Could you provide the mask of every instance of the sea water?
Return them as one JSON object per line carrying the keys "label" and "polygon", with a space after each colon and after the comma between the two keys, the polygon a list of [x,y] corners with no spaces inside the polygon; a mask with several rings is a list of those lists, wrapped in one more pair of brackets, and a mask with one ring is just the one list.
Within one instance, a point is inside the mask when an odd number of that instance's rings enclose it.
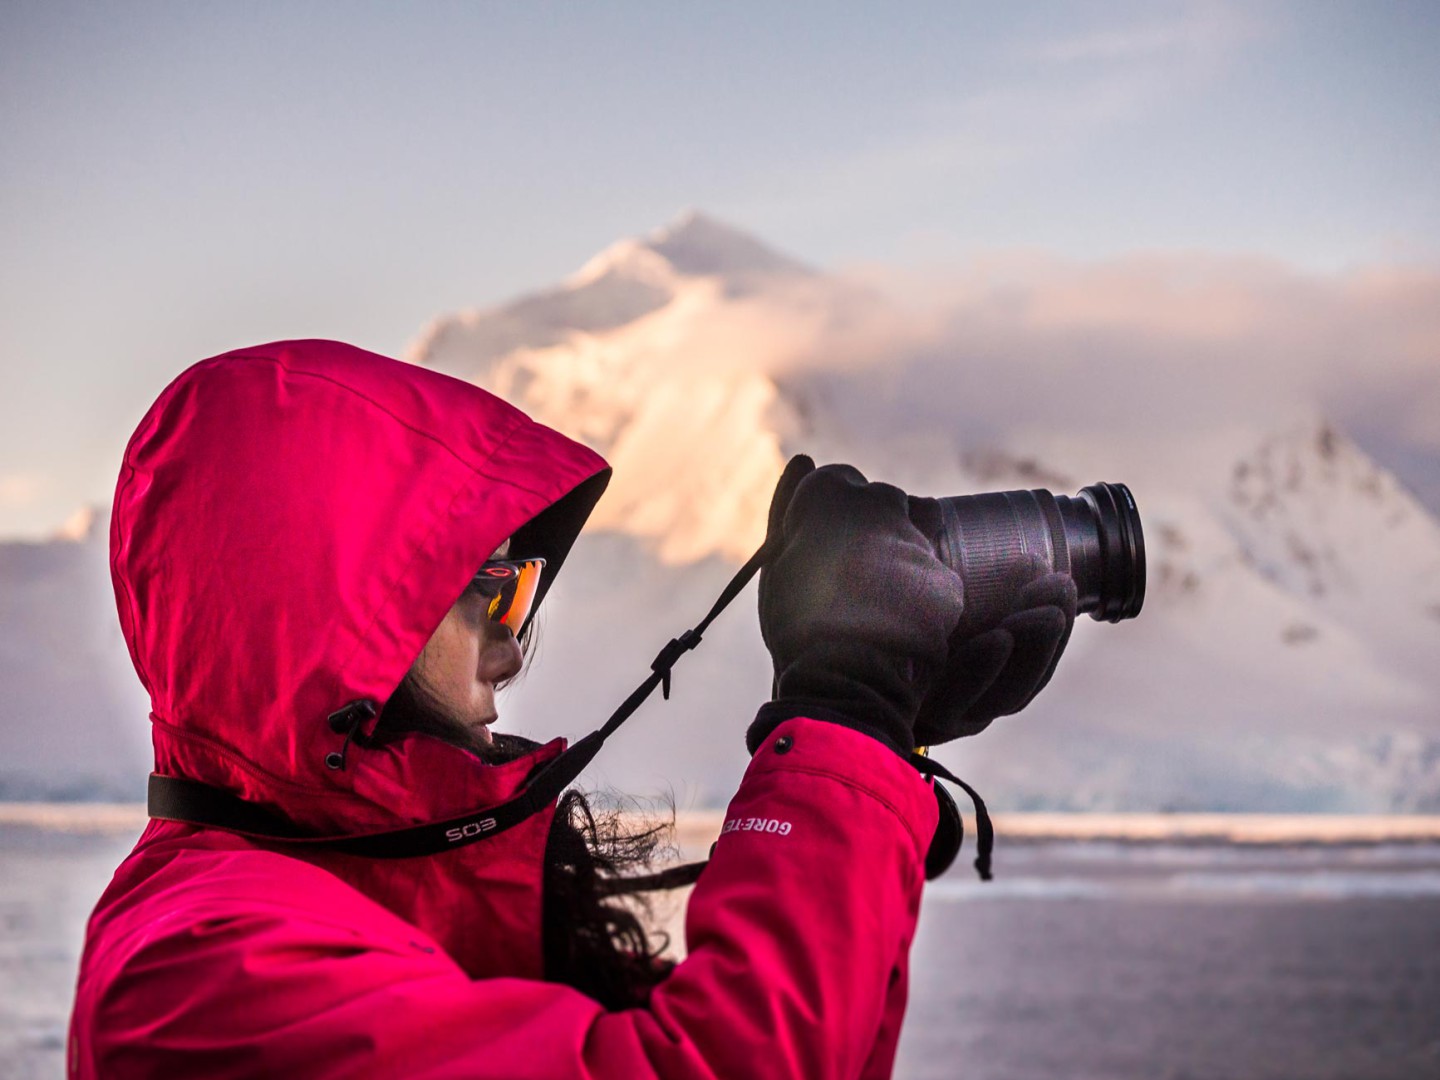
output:
{"label": "sea water", "polygon": [[985,884],[952,874],[929,887],[914,952],[911,997],[896,1075],[922,1080],[981,1077],[991,1080],[1211,1080],[1440,1080],[1440,846],[1435,843],[1247,846],[1069,842],[1002,846],[994,881]]}
{"label": "sea water", "polygon": [[[913,957],[910,1004],[895,1075],[912,1080],[1155,1080],[1440,1079],[1440,843],[1422,840],[1389,841],[1382,830],[1366,841],[1236,843],[1224,840],[999,838],[995,881],[981,884],[963,864],[927,888]],[[85,917],[140,829],[134,811],[84,822],[75,816],[0,815],[0,1079],[63,1076],[65,1032]]]}

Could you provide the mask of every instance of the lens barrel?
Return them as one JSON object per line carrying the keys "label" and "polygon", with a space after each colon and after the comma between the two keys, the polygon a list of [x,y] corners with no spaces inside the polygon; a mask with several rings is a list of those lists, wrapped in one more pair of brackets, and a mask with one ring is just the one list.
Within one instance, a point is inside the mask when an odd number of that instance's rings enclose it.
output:
{"label": "lens barrel", "polygon": [[942,523],[937,543],[940,558],[961,576],[965,590],[964,627],[990,626],[1008,612],[1014,587],[1011,571],[1021,559],[1038,554],[1053,571],[1067,574],[1075,582],[1078,594],[1077,611],[1102,621],[1117,622],[1139,614],[1145,594],[1145,553],[1141,522],[1132,493],[1124,484],[1100,483],[1084,487],[1075,497],[1054,494],[1043,489],[996,492],[939,499]]}

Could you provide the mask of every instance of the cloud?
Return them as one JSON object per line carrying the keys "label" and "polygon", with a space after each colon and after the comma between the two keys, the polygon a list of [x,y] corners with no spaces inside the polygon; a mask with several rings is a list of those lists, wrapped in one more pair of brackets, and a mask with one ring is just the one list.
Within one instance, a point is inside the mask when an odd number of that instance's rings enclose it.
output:
{"label": "cloud", "polygon": [[1066,65],[1089,63],[1111,65],[1121,62],[1173,61],[1219,56],[1263,34],[1264,29],[1252,10],[1243,10],[1224,4],[1193,4],[1168,21],[1151,21],[1048,40],[1028,51],[1035,59]]}
{"label": "cloud", "polygon": [[[1041,399],[1067,398],[1066,413],[1103,421],[1127,415],[1137,422],[1213,419],[1216,414],[1263,417],[1287,401],[1303,398],[1350,416],[1367,417],[1376,409],[1390,422],[1403,415],[1409,435],[1440,447],[1440,412],[1420,408],[1440,386],[1440,270],[1375,266],[1332,276],[1305,272],[1273,260],[1176,252],[1143,254],[1088,264],[1027,253],[986,255],[950,272],[943,282],[932,271],[924,282],[925,304],[943,313],[932,341],[911,344],[907,363],[931,367],[937,379],[948,365],[971,397],[996,402],[1010,392]],[[897,295],[909,294],[911,277],[893,277],[884,286]]]}
{"label": "cloud", "polygon": [[[1362,441],[1434,507],[1440,500],[1440,269],[1375,266],[1332,275],[1303,271],[1274,260],[1168,251],[1087,263],[1030,253],[991,254],[945,272],[872,277],[872,282],[919,308],[907,332],[885,337],[900,321],[892,314],[869,333],[849,331],[844,338],[872,343],[868,358],[853,355],[851,365],[878,369],[863,397],[838,390],[845,377],[798,366],[783,376],[799,394],[841,403],[840,425],[882,436],[886,431],[949,428],[962,443],[991,441],[1028,453],[1042,453],[1052,435],[1126,448],[1126,454],[1170,470],[1217,447],[1291,423],[1298,416],[1324,413]],[[814,348],[817,362],[832,348],[822,339]]]}

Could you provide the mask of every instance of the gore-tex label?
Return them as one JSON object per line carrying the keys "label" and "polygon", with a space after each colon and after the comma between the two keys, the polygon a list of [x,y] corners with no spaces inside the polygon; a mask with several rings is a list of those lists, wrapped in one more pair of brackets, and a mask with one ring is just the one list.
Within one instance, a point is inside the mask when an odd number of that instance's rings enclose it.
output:
{"label": "gore-tex label", "polygon": [[792,830],[792,822],[770,818],[754,817],[737,818],[726,819],[721,831],[721,835],[736,832],[759,832],[787,836]]}

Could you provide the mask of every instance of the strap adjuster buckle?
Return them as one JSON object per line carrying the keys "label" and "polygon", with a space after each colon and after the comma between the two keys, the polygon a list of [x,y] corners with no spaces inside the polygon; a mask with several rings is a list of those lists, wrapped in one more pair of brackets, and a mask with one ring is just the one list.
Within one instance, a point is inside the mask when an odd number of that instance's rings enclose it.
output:
{"label": "strap adjuster buckle", "polygon": [[671,640],[660,652],[652,663],[651,670],[661,675],[662,698],[668,700],[670,696],[671,676],[671,668],[684,653],[695,648],[701,641],[701,634],[692,628],[687,630],[677,638]]}

